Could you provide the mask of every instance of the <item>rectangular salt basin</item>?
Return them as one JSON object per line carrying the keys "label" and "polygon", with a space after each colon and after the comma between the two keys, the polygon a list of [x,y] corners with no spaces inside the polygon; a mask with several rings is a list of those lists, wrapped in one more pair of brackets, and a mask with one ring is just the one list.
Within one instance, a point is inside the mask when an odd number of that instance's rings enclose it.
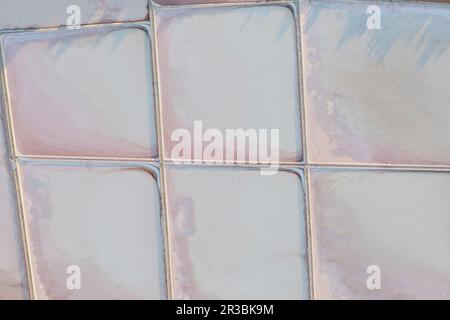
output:
{"label": "rectangular salt basin", "polygon": [[[279,142],[278,150],[280,162],[298,162],[303,160],[302,145],[298,65],[295,17],[291,8],[286,6],[263,6],[180,9],[157,9],[155,19],[156,27],[163,133],[164,155],[165,159],[225,160],[227,151],[235,155],[231,160],[248,161],[250,156],[239,158],[237,154],[249,152],[249,145],[261,147],[266,140],[270,146],[272,142]],[[207,138],[206,130],[213,130],[224,137],[227,129],[233,130],[240,129],[257,133],[267,130],[268,140],[260,139],[253,144],[248,138],[243,146],[236,145],[234,149],[222,148],[223,154],[206,152],[207,146],[218,138]],[[179,138],[179,130],[189,133],[190,145],[180,152],[177,146],[187,138]],[[201,121],[204,135],[197,139],[193,124]],[[271,139],[273,130],[279,130],[279,140]],[[199,153],[193,151],[199,146],[205,152]]]}
{"label": "rectangular salt basin", "polygon": [[380,29],[367,29],[367,20],[371,15],[365,12],[372,3],[352,1],[302,1],[300,12],[302,35],[304,86],[307,127],[308,153],[309,161],[313,163],[350,163],[417,165],[450,165],[450,110],[449,106],[450,98],[449,82],[450,74],[450,12],[448,4],[393,3],[377,3],[380,14]]}
{"label": "rectangular salt basin", "polygon": [[24,0],[18,1],[0,0],[0,29],[15,29],[46,28],[62,26],[66,26],[68,18],[74,17],[76,10],[73,6],[78,6],[80,10],[80,24],[89,24],[128,21],[138,21],[148,19],[148,0],[60,0],[56,1],[52,0]]}
{"label": "rectangular salt basin", "polygon": [[431,172],[340,170],[315,169],[310,172],[311,219],[314,295],[315,299],[450,299],[450,199],[448,195],[450,188],[450,172]]}
{"label": "rectangular salt basin", "polygon": [[21,236],[20,221],[14,182],[14,177],[12,167],[9,162],[9,152],[5,133],[3,112],[0,107],[0,300],[11,299],[24,299],[28,298],[28,290],[25,263]]}
{"label": "rectangular salt basin", "polygon": [[[49,163],[45,161],[37,162],[21,162],[20,173],[27,230],[35,297],[39,299],[166,299],[165,272],[160,218],[161,214],[158,185],[154,168],[150,166],[139,166],[60,163]],[[73,277],[80,275],[79,282]]]}
{"label": "rectangular salt basin", "polygon": [[281,171],[271,176],[262,176],[258,169],[249,169],[232,167],[198,167],[168,166],[165,171],[166,181],[166,193],[168,204],[168,221],[172,290],[174,299],[309,299],[308,256],[307,251],[304,191],[302,174],[294,171]]}
{"label": "rectangular salt basin", "polygon": [[15,142],[15,151],[16,155],[82,157],[154,158],[158,156],[156,133],[151,59],[150,38],[145,27],[98,27],[76,30],[61,30],[7,34],[0,38],[2,49]]}

